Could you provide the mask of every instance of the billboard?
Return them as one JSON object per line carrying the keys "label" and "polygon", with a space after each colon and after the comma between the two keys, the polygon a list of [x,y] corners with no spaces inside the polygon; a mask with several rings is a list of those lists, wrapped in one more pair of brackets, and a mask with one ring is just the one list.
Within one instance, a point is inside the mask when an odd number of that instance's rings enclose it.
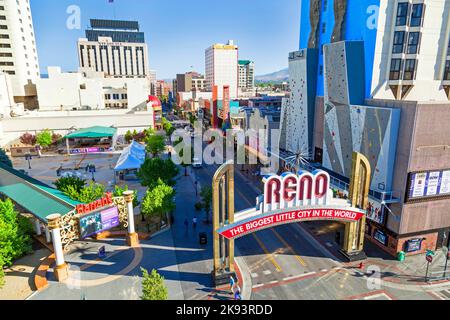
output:
{"label": "billboard", "polygon": [[79,221],[80,233],[80,238],[84,239],[104,231],[111,229],[120,225],[118,207],[111,207],[98,211],[92,212],[80,217]]}
{"label": "billboard", "polygon": [[450,196],[450,170],[444,170],[440,171],[419,172],[410,174],[408,184],[409,184],[407,198],[408,200],[421,199],[429,197]]}

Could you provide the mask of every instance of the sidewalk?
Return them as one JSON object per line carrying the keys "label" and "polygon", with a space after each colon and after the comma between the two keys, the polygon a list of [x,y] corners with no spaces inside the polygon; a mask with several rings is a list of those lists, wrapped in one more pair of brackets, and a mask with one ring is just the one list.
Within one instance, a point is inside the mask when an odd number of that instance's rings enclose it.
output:
{"label": "sidewalk", "polygon": [[[195,211],[195,203],[201,200],[200,196],[201,184],[197,183],[197,196],[194,173],[193,169],[187,168],[188,176],[184,176],[184,168],[180,168],[180,174],[177,180],[176,191],[176,211],[174,215],[175,220],[171,230],[176,249],[176,256],[183,293],[185,300],[198,300],[209,299],[228,300],[232,299],[230,292],[223,290],[216,290],[213,285],[211,273],[213,266],[212,258],[213,254],[212,245],[212,225],[211,216],[206,224],[206,214],[202,211]],[[199,245],[199,232],[206,232],[208,241],[207,245]],[[198,223],[195,230],[192,221],[196,215]],[[188,222],[188,228],[184,224],[185,218]]]}

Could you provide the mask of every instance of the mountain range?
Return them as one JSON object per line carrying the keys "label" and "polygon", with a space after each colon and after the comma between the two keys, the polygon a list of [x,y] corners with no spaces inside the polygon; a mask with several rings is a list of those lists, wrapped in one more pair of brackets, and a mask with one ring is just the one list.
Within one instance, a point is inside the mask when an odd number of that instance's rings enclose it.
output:
{"label": "mountain range", "polygon": [[289,76],[289,72],[288,68],[286,68],[279,71],[263,75],[255,76],[255,81],[258,82],[283,82],[288,80]]}

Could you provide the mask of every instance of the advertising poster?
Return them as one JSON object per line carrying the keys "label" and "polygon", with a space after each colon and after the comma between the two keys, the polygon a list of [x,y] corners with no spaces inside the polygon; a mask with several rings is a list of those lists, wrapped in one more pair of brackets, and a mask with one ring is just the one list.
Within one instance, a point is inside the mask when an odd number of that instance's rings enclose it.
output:
{"label": "advertising poster", "polygon": [[119,215],[117,207],[112,207],[107,209],[87,214],[81,217],[79,221],[81,240],[91,236],[118,226],[120,225],[119,219]]}
{"label": "advertising poster", "polygon": [[411,177],[411,183],[410,198],[423,197],[425,194],[425,188],[427,176],[427,173],[413,173]]}
{"label": "advertising poster", "polygon": [[450,170],[448,170],[442,172],[441,182],[440,186],[440,190],[439,194],[441,195],[450,194]]}
{"label": "advertising poster", "polygon": [[376,230],[373,236],[377,241],[386,246],[387,244],[387,235],[383,232],[380,230]]}
{"label": "advertising poster", "polygon": [[406,242],[406,246],[405,251],[408,252],[413,252],[420,251],[421,249],[423,239],[411,239]]}
{"label": "advertising poster", "polygon": [[433,171],[435,172],[430,172],[428,175],[427,183],[426,196],[434,196],[438,194],[438,187],[440,183],[440,172],[438,171]]}

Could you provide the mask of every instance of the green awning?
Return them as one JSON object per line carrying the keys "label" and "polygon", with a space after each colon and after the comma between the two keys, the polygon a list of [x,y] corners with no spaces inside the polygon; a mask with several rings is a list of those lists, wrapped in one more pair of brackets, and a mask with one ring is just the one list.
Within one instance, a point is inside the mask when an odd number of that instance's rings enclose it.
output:
{"label": "green awning", "polygon": [[9,198],[40,220],[46,223],[46,217],[51,214],[58,213],[63,216],[75,209],[76,205],[81,203],[71,199],[61,192],[41,182],[5,165],[0,163],[0,193]]}
{"label": "green awning", "polygon": [[93,127],[82,129],[67,135],[65,138],[73,139],[76,138],[99,138],[112,137],[116,134],[117,130],[116,128],[108,127],[94,126],[96,127]]}

